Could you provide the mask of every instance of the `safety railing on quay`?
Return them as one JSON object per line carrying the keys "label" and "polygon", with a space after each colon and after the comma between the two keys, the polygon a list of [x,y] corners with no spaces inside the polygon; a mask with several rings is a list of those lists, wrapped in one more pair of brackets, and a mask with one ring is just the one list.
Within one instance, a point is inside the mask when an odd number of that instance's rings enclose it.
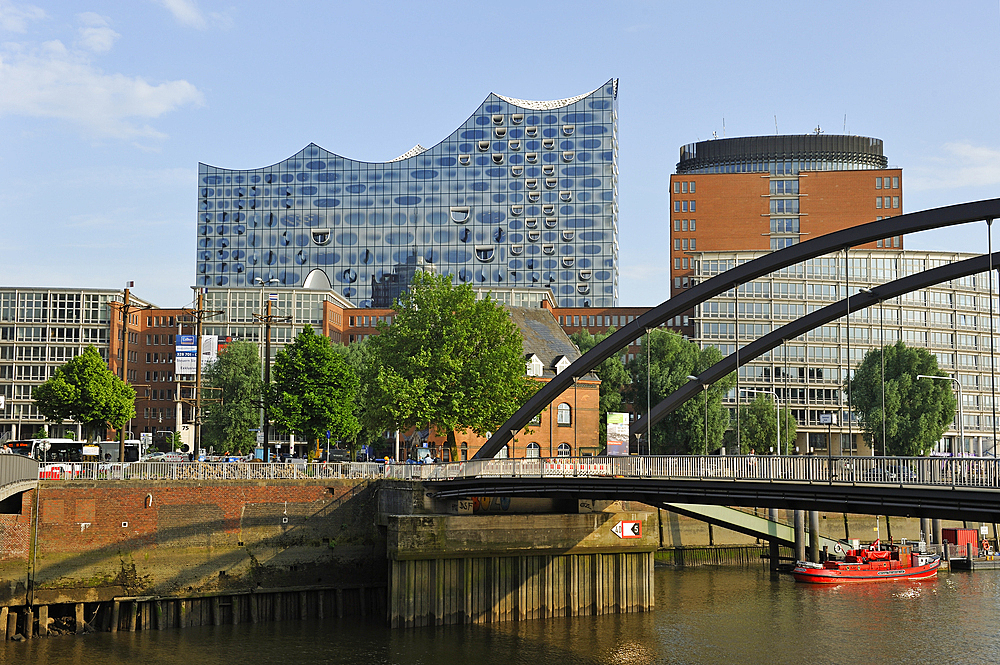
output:
{"label": "safety railing on quay", "polygon": [[741,455],[737,456],[654,456],[492,459],[433,464],[338,463],[184,462],[82,463],[41,464],[37,469],[40,480],[253,480],[331,478],[389,479],[434,481],[478,477],[528,477],[532,478],[611,477],[636,478],[864,483],[890,485],[938,485],[1000,488],[1000,460],[993,458],[772,456]]}

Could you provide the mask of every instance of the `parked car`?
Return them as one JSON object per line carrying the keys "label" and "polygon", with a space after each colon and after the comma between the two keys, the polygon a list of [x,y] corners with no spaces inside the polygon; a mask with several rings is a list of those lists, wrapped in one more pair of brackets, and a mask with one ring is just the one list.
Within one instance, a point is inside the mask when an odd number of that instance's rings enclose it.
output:
{"label": "parked car", "polygon": [[330,448],[328,456],[326,451],[323,451],[320,457],[321,461],[328,461],[334,463],[342,463],[351,462],[351,455],[349,450],[337,448]]}

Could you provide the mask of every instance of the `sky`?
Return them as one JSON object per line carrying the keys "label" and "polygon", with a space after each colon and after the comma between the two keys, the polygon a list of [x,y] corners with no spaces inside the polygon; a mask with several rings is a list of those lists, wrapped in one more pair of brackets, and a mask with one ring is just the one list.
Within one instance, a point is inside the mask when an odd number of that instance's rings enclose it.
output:
{"label": "sky", "polygon": [[[890,165],[903,168],[905,212],[1000,196],[1000,69],[996,45],[1000,34],[999,0],[878,2],[661,2],[631,1],[382,2],[173,0],[0,2],[0,249],[0,286],[119,288],[134,280],[134,294],[165,308],[189,304],[195,275],[197,163],[238,169],[263,167],[285,159],[311,142],[351,159],[385,162],[419,143],[428,148],[452,133],[491,92],[522,99],[562,99],[591,91],[612,77],[619,78],[619,186],[620,306],[654,306],[668,297],[668,182],[683,144],[713,138],[772,134],[845,133],[882,138]],[[986,228],[984,223],[907,236],[909,249],[985,252]]]}

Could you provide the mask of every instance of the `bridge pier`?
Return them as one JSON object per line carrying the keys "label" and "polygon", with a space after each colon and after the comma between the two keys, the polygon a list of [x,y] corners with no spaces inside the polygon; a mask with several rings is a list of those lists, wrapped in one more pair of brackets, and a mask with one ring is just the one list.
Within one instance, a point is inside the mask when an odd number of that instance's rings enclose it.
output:
{"label": "bridge pier", "polygon": [[796,561],[802,561],[806,560],[805,525],[804,526],[805,516],[804,511],[800,510],[794,510],[793,515],[795,554]]}
{"label": "bridge pier", "polygon": [[811,562],[818,563],[820,558],[819,531],[819,511],[809,511],[808,515],[809,525],[809,559]]}
{"label": "bridge pier", "polygon": [[[388,515],[387,541],[389,556],[388,620],[392,628],[464,623],[493,623],[526,619],[651,611],[654,607],[653,564],[659,541],[656,512],[601,512],[585,514]],[[624,522],[628,531],[621,538],[613,529]]]}
{"label": "bridge pier", "polygon": [[920,518],[920,525],[921,539],[928,544],[932,543],[931,524],[931,520],[928,518]]}
{"label": "bridge pier", "polygon": [[932,519],[932,540],[933,544],[938,545],[942,545],[942,519]]}

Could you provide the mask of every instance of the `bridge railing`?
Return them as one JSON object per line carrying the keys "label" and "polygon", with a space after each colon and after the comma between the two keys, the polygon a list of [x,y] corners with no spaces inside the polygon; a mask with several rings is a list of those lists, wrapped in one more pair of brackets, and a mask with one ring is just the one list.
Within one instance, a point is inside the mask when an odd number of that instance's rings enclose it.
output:
{"label": "bridge railing", "polygon": [[428,480],[442,480],[473,477],[629,477],[673,479],[742,480],[867,483],[897,485],[944,485],[1000,488],[1000,460],[991,458],[897,457],[872,457],[772,456],[742,455],[738,456],[652,456],[508,459],[477,460],[413,467],[413,477]]}
{"label": "bridge railing", "polygon": [[620,477],[676,479],[837,482],[900,485],[938,485],[1000,488],[1000,460],[992,458],[770,456],[743,455],[739,456],[655,456],[491,459],[426,465],[369,463],[241,463],[159,462],[109,463],[59,463],[38,465],[33,460],[11,456],[22,460],[20,473],[46,480],[88,480],[92,481],[135,480],[253,480],[331,478],[381,478],[430,481],[477,477]]}
{"label": "bridge railing", "polygon": [[30,458],[14,454],[0,454],[0,487],[37,479],[38,475],[38,462]]}

